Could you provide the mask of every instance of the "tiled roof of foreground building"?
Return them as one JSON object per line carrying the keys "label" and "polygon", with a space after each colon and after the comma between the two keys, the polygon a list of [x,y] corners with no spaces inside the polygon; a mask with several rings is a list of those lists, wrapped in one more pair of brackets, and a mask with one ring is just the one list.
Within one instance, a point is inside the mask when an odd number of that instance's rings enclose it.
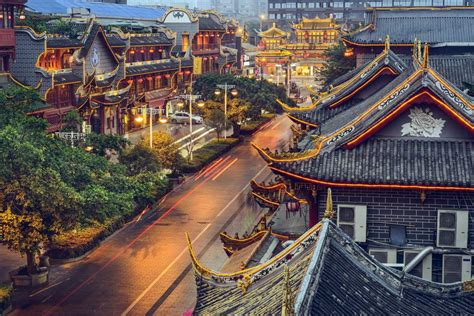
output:
{"label": "tiled roof of foreground building", "polygon": [[470,314],[474,305],[474,293],[470,282],[445,285],[429,282],[387,267],[377,262],[329,220],[324,221],[315,226],[279,254],[264,264],[234,273],[221,274],[210,271],[203,267],[196,258],[191,246],[191,254],[196,274],[197,293],[196,314],[237,314],[278,315],[284,312],[293,312],[298,315],[357,314],[370,314],[374,315],[397,314],[405,315],[422,314]]}
{"label": "tiled roof of foreground building", "polygon": [[386,34],[390,34],[391,40],[394,45],[401,44],[410,45],[415,40],[419,40],[430,43],[430,45],[447,46],[454,42],[458,46],[467,46],[474,41],[474,8],[461,7],[457,8],[424,8],[404,9],[396,8],[392,10],[380,8],[369,11],[367,19],[368,26],[358,32],[344,38],[347,41],[357,44],[376,44],[383,45]]}

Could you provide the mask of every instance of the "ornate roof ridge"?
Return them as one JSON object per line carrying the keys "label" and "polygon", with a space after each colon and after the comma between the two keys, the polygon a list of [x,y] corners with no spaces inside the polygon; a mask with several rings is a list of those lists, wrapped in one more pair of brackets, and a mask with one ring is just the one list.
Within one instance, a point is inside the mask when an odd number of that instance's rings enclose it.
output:
{"label": "ornate roof ridge", "polygon": [[321,142],[319,137],[314,140],[315,148],[310,150],[302,151],[304,152],[291,153],[279,154],[271,153],[270,150],[264,149],[254,143],[251,143],[252,145],[266,162],[270,164],[274,162],[288,162],[304,160],[314,157],[318,155],[322,146],[322,142]]}

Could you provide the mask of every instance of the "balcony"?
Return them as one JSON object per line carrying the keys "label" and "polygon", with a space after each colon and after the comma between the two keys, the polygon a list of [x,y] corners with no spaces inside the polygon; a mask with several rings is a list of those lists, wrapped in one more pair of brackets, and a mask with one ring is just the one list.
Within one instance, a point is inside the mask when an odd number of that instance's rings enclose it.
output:
{"label": "balcony", "polygon": [[15,33],[14,29],[0,29],[0,47],[14,47],[15,45]]}
{"label": "balcony", "polygon": [[202,46],[204,47],[197,46],[193,46],[192,49],[192,54],[196,56],[199,55],[205,55],[216,54],[220,53],[220,49],[218,45],[211,45],[207,46]]}

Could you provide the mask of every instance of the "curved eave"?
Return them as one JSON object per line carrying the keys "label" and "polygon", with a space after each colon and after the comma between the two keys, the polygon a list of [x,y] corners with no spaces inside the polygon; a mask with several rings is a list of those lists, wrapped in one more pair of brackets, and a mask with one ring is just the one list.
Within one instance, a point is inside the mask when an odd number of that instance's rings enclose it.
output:
{"label": "curved eave", "polygon": [[286,176],[293,179],[298,180],[309,183],[326,186],[333,187],[365,188],[378,189],[380,188],[385,189],[404,189],[427,190],[432,190],[455,191],[467,191],[474,192],[474,187],[441,186],[420,185],[400,184],[384,184],[354,183],[346,183],[336,182],[312,178],[307,177],[296,174],[285,170],[270,166],[270,169],[274,172],[278,174]]}
{"label": "curved eave", "polygon": [[[366,47],[385,47],[385,43],[361,43],[355,42],[343,37],[342,39],[344,43],[345,43],[351,46]],[[390,46],[399,47],[413,47],[413,43],[390,43]]]}
{"label": "curved eave", "polygon": [[323,144],[323,142],[319,142],[316,147],[315,149],[302,152],[296,154],[292,157],[285,158],[281,157],[274,157],[270,156],[267,152],[260,147],[254,143],[251,143],[252,145],[258,152],[266,162],[270,165],[275,162],[291,162],[304,160],[312,158],[318,155]]}
{"label": "curved eave", "polygon": [[296,117],[288,113],[286,113],[286,114],[290,120],[296,123],[301,124],[308,126],[312,128],[317,128],[319,125],[313,122],[306,121],[302,119]]}
{"label": "curved eave", "polygon": [[264,185],[255,181],[253,178],[251,181],[251,185],[252,189],[257,190],[270,191],[270,192],[279,190],[287,187],[286,186],[282,181],[273,185]]}
{"label": "curved eave", "polygon": [[279,99],[276,99],[276,102],[281,105],[284,111],[288,113],[297,112],[301,112],[310,111],[314,109],[319,103],[319,100],[309,106],[303,107],[292,107],[288,105]]}
{"label": "curved eave", "polygon": [[256,199],[266,206],[270,207],[277,207],[281,204],[280,203],[279,201],[273,201],[266,197],[255,192],[252,192],[252,194],[254,197]]}

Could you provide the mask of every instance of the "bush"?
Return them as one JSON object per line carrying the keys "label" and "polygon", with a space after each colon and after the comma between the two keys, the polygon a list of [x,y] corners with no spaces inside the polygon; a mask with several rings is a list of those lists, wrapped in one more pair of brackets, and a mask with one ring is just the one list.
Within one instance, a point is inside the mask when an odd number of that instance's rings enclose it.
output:
{"label": "bush", "polygon": [[54,259],[67,259],[79,257],[99,246],[100,242],[122,227],[125,222],[122,216],[121,218],[110,219],[103,223],[99,223],[97,222],[87,227],[83,227],[76,230],[70,231],[57,236],[53,239],[53,243],[47,252],[46,255]]}
{"label": "bush", "polygon": [[234,138],[229,138],[225,139],[221,139],[220,141],[216,139],[213,140],[201,148],[193,152],[193,159],[191,162],[184,164],[183,168],[183,172],[187,173],[191,173],[196,172],[203,168],[207,164],[214,160],[228,151],[240,142],[240,139]]}
{"label": "bush", "polygon": [[10,306],[11,302],[12,288],[10,285],[0,284],[0,315]]}

